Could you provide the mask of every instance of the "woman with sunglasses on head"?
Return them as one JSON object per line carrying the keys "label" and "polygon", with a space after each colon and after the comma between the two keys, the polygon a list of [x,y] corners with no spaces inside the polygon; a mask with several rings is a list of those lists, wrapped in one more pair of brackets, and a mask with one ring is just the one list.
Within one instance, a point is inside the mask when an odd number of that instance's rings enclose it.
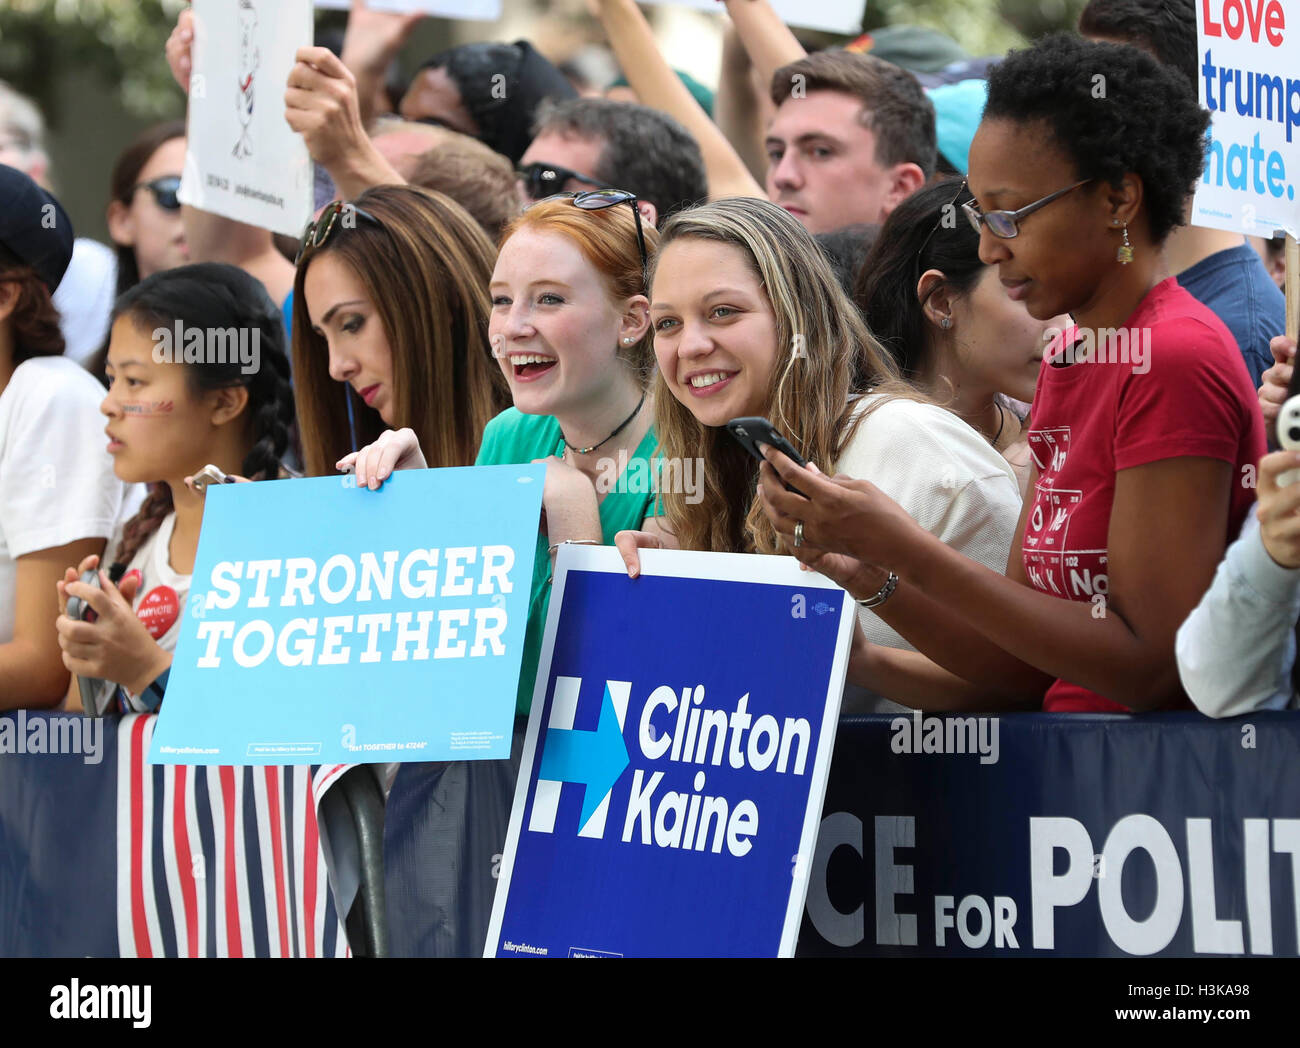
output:
{"label": "woman with sunglasses on head", "polygon": [[[763,416],[808,459],[872,481],[891,492],[924,529],[965,554],[1000,569],[1006,559],[1021,501],[1011,467],[976,430],[899,380],[892,359],[867,330],[814,239],[792,215],[768,201],[734,197],[680,212],[663,226],[650,303],[658,368],[655,427],[666,463],[695,458],[703,474],[702,499],[669,489],[662,494],[663,514],[638,532],[620,534],[617,541],[632,576],[639,572],[638,548],[663,546],[717,552],[780,553],[781,541],[755,495],[759,467],[724,427],[736,417]],[[875,643],[906,648],[909,642],[893,628],[893,615],[908,598],[893,599],[888,587],[880,590],[859,616],[863,635]],[[852,693],[846,701],[874,709],[875,699]],[[852,378],[856,375],[869,392],[856,396]]]}
{"label": "woman with sunglasses on head", "polygon": [[[444,915],[430,940],[394,942],[398,952],[444,956],[481,955],[495,886],[490,857],[504,844],[528,712],[531,707],[556,551],[562,543],[610,544],[620,529],[641,527],[654,510],[649,481],[655,444],[647,385],[653,365],[644,283],[647,262],[658,240],[653,228],[641,228],[635,196],[619,190],[589,194],[561,195],[536,203],[505,227],[494,271],[484,286],[491,296],[490,330],[497,366],[512,392],[515,404],[487,423],[476,464],[487,465],[546,462],[547,470],[519,682],[511,761],[450,762],[431,766],[405,765],[397,772],[404,804],[418,805],[423,814],[414,840],[398,839],[393,846],[456,855],[455,874],[438,878],[419,899],[390,901],[390,923],[402,936],[401,906]],[[356,471],[357,488],[376,489],[397,469],[422,468],[428,464],[416,433],[405,429],[387,433],[339,465]]]}
{"label": "woman with sunglasses on head", "polygon": [[[980,256],[1035,319],[1070,312],[1078,325],[1070,341],[1048,349],[1037,386],[1029,439],[1035,469],[1005,577],[933,541],[896,504],[869,483],[812,475],[769,448],[761,488],[769,517],[800,559],[864,598],[887,578],[929,612],[907,634],[934,662],[877,649],[861,654],[859,672],[886,694],[926,709],[963,705],[963,680],[982,686],[1002,704],[1040,705],[1050,711],[1140,711],[1184,704],[1175,660],[1174,633],[1204,593],[1252,498],[1242,474],[1264,451],[1262,424],[1240,353],[1224,325],[1164,272],[1159,246],[1177,223],[1202,171],[1207,117],[1174,74],[1137,49],[1058,36],[1009,55],[990,75],[987,107],[970,152],[970,185],[977,202],[967,208],[981,228]],[[796,484],[807,497],[787,493],[780,480]]]}
{"label": "woman with sunglasses on head", "polygon": [[[648,385],[653,366],[645,284],[646,267],[658,240],[653,228],[642,228],[636,198],[623,190],[604,190],[555,196],[530,206],[506,227],[490,282],[492,350],[515,403],[487,424],[476,465],[545,462],[548,466],[517,707],[522,717],[530,707],[548,601],[551,569],[558,545],[568,542],[611,543],[619,530],[639,527],[652,512],[653,493],[631,479],[651,477],[650,461],[655,445]],[[405,430],[389,433],[339,464],[356,469],[357,487],[377,488],[394,470],[429,466],[419,435]]]}
{"label": "woman with sunglasses on head", "polygon": [[1011,402],[1031,402],[1043,353],[1052,336],[1070,325],[1068,315],[1037,320],[1001,285],[996,267],[981,262],[978,234],[958,209],[972,199],[963,179],[943,179],[921,188],[891,212],[863,265],[859,268],[854,298],[874,335],[891,354],[905,376],[979,431],[1014,467],[1023,492],[1030,476],[1026,424]]}
{"label": "woman with sunglasses on head", "polygon": [[377,440],[387,430],[409,429],[434,466],[465,466],[474,462],[485,425],[509,403],[507,387],[493,360],[488,337],[488,302],[485,294],[495,254],[480,226],[461,207],[442,194],[408,186],[380,186],[363,193],[354,204],[331,203],[309,228],[300,250],[293,294],[293,363],[299,425],[307,475],[330,475],[345,456]]}
{"label": "woman with sunglasses on head", "polygon": [[[100,557],[92,556],[65,570],[56,588],[64,611],[55,622],[64,665],[76,675],[94,680],[98,712],[151,712],[163,701],[168,672],[186,608],[204,508],[203,495],[184,482],[208,464],[254,480],[277,479],[291,440],[293,401],[280,314],[257,279],[231,265],[204,263],[173,268],[144,279],[118,300],[113,314],[108,361],[110,385],[101,405],[116,475],[127,482],[152,485],[149,497],[124,527],[94,586],[79,581],[82,573],[100,567]],[[254,332],[259,352],[255,369],[236,353],[223,361],[184,361],[177,345],[174,361],[159,357],[156,331],[176,328]],[[85,602],[96,615],[91,622],[68,616],[65,605],[70,596]]]}

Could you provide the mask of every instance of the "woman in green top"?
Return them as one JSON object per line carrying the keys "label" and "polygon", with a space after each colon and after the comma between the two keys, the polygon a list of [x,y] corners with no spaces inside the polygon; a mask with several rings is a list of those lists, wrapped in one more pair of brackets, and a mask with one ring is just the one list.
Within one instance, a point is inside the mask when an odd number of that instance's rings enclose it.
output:
{"label": "woman in green top", "polygon": [[[653,512],[649,462],[656,445],[652,430],[653,406],[647,392],[654,361],[644,277],[646,254],[653,255],[658,237],[648,223],[644,231],[630,195],[604,192],[552,198],[536,203],[505,229],[489,287],[492,299],[489,327],[492,352],[509,384],[514,403],[485,426],[476,464],[509,464],[544,461],[547,469],[510,761],[465,761],[402,765],[396,782],[405,805],[423,813],[416,826],[392,846],[418,853],[446,871],[422,884],[418,895],[389,899],[390,926],[400,938],[408,925],[420,928],[417,940],[401,940],[403,952],[436,956],[470,956],[482,954],[496,884],[495,863],[503,852],[548,603],[554,547],[567,540],[612,544],[618,530],[640,528]],[[385,432],[372,444],[339,463],[354,466],[358,488],[376,489],[395,469],[424,467],[425,460],[412,429]]]}
{"label": "woman in green top", "polygon": [[[647,390],[654,362],[643,261],[655,251],[658,236],[648,223],[644,230],[629,194],[599,192],[550,198],[532,206],[505,228],[490,286],[492,305],[488,329],[493,353],[509,384],[514,404],[486,425],[476,464],[487,465],[542,461],[548,465],[516,712],[526,716],[531,703],[549,594],[549,580],[556,547],[568,540],[612,545],[618,531],[638,528],[654,514],[650,462],[655,446],[652,403]],[[341,460],[340,466],[354,465],[358,487],[376,488],[396,469],[425,467],[425,460],[412,429],[385,432],[375,443]]]}

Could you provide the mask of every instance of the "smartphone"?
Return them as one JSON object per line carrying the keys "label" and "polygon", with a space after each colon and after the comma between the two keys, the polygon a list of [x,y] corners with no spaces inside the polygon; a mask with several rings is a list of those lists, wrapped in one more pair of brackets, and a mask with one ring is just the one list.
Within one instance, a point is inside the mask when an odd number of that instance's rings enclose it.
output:
{"label": "smartphone", "polygon": [[224,484],[235,483],[234,478],[226,474],[215,465],[209,464],[192,477],[192,488],[201,495],[205,495],[207,487],[212,484]]}
{"label": "smartphone", "polygon": [[[74,619],[87,622],[92,622],[96,621],[97,616],[92,607],[84,600],[75,596],[69,596],[67,604],[67,615]],[[100,582],[97,570],[91,570],[83,573],[79,581],[87,586],[100,587]]]}
{"label": "smartphone", "polygon": [[[104,682],[95,678],[78,676],[77,680],[84,714],[90,717],[101,717],[105,711],[99,704]],[[75,596],[69,596],[67,606],[67,615],[71,618],[86,622],[95,622],[98,615],[86,601]],[[83,573],[79,581],[85,585],[99,587],[100,583],[98,571],[93,570]]]}
{"label": "smartphone", "polygon": [[[770,445],[780,451],[801,467],[807,464],[805,460],[787,439],[775,429],[770,421],[761,417],[740,417],[727,422],[726,427],[733,437],[759,462],[765,461],[758,446],[761,443]],[[803,496],[801,491],[789,484],[785,484],[786,489]]]}

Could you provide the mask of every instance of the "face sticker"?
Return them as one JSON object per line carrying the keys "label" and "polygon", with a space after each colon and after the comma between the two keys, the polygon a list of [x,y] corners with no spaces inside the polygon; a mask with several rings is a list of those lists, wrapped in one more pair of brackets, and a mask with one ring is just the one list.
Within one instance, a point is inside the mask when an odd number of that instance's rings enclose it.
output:
{"label": "face sticker", "polygon": [[162,416],[170,415],[174,410],[174,401],[167,400],[163,401],[144,401],[121,403],[120,408],[123,415],[136,418]]}

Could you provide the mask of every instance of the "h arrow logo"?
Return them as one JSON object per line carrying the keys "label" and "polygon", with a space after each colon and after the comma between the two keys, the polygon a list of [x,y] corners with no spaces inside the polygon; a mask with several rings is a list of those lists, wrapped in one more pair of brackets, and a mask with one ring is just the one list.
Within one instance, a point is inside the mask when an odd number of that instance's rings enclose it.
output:
{"label": "h arrow logo", "polygon": [[558,675],[528,828],[535,832],[553,833],[562,783],[584,784],[584,794],[578,836],[603,839],[612,788],[630,762],[623,734],[631,687],[631,682],[605,681],[597,729],[593,732],[573,729],[582,679]]}

